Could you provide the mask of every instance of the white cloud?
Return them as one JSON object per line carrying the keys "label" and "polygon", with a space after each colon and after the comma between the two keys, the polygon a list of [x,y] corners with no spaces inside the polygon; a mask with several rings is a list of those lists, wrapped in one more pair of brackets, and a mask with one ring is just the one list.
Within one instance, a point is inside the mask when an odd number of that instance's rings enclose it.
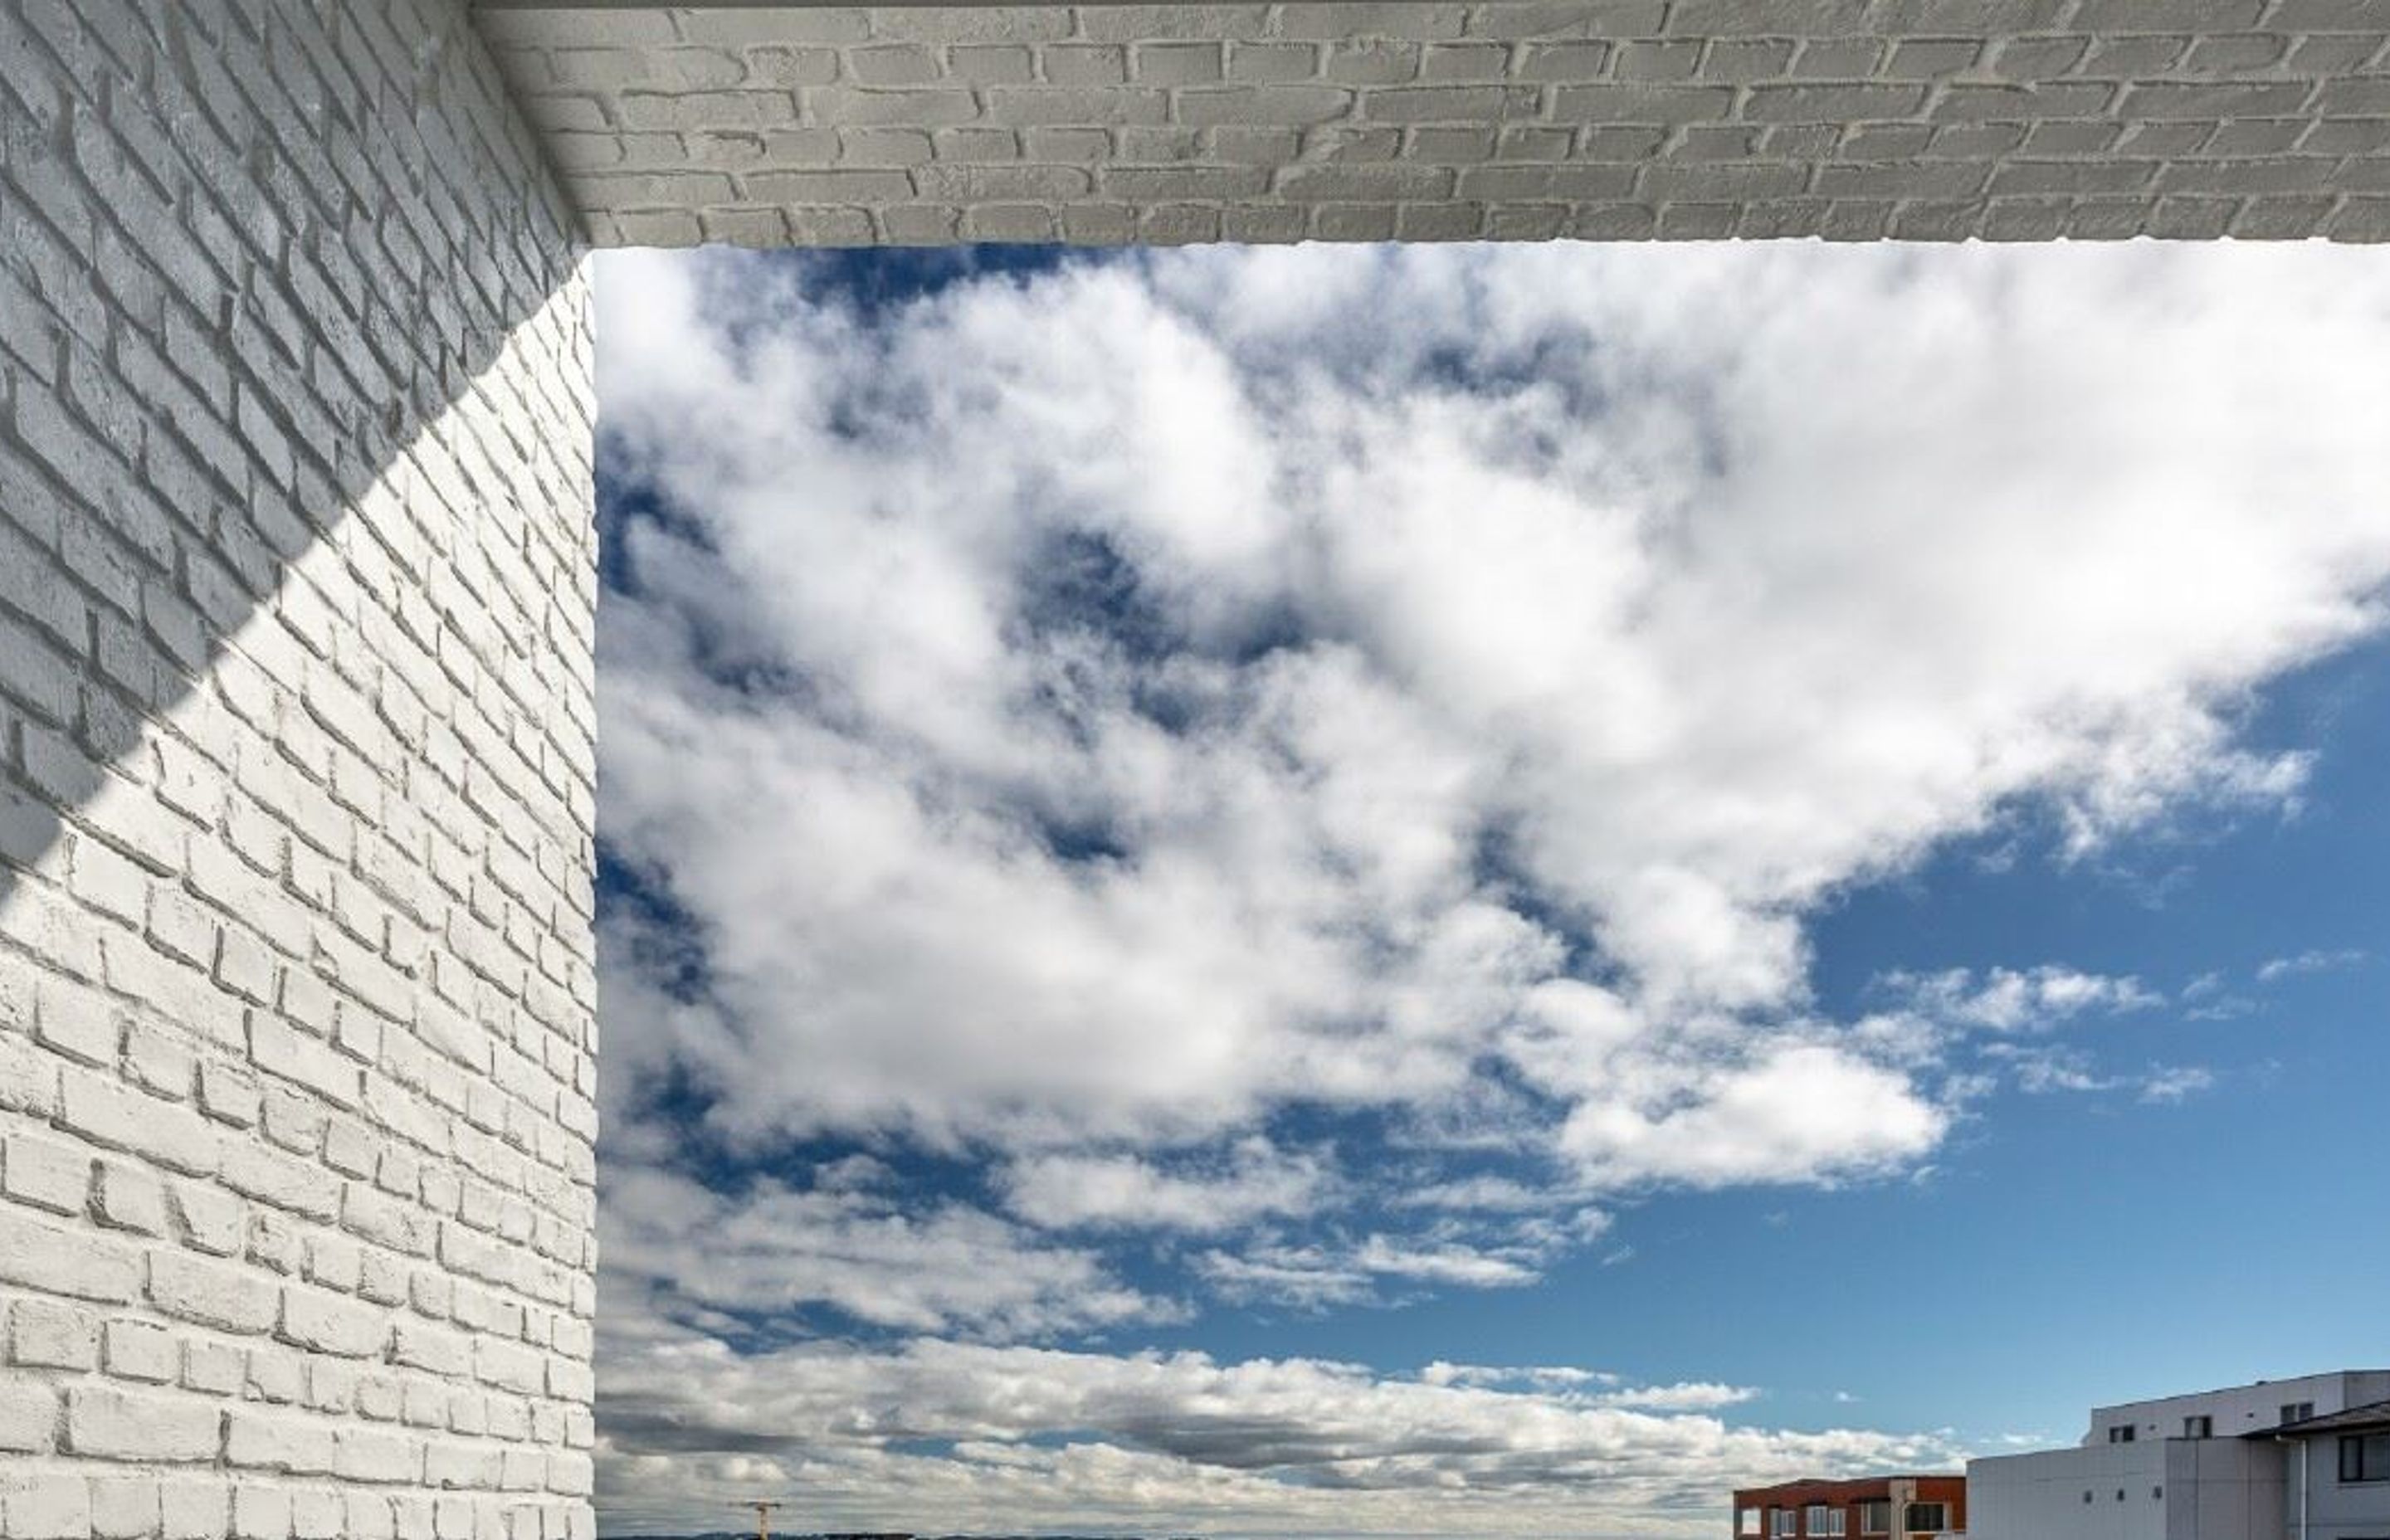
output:
{"label": "white cloud", "polygon": [[609,1288],[648,1300],[643,1307],[687,1319],[720,1321],[727,1315],[779,1316],[809,1307],[827,1307],[865,1325],[915,1331],[953,1331],[999,1337],[1050,1334],[1176,1318],[1180,1308],[1122,1284],[1095,1251],[1044,1243],[1018,1226],[956,1202],[908,1213],[893,1198],[839,1184],[855,1173],[851,1163],[832,1172],[832,1185],[800,1190],[767,1179],[739,1194],[720,1193],[685,1176],[645,1166],[608,1171],[601,1200],[602,1252]]}
{"label": "white cloud", "polygon": [[1365,1304],[1378,1301],[1377,1281],[1346,1252],[1324,1246],[1264,1243],[1236,1251],[1210,1249],[1197,1259],[1198,1272],[1222,1299],[1238,1303],[1264,1302],[1317,1310],[1330,1306]]}
{"label": "white cloud", "polygon": [[2145,1102],[2159,1103],[2178,1102],[2213,1088],[2216,1083],[2216,1075],[2211,1070],[2198,1066],[2173,1066],[2152,1070],[2142,1081],[2139,1087],[2139,1098]]}
{"label": "white cloud", "polygon": [[1372,1235],[1355,1254],[1356,1264],[1371,1274],[1475,1287],[1511,1287],[1534,1281],[1539,1276],[1532,1263],[1513,1257],[1496,1255],[1460,1243],[1422,1246]]}
{"label": "white cloud", "polygon": [[1873,1174],[1925,1155],[1940,1139],[1950,1114],[1920,1100],[1902,1073],[1853,1059],[1831,1046],[1796,1045],[1770,1050],[1754,1063],[1721,1068],[1699,1064],[1662,1078],[1646,1095],[1619,1097],[1588,1092],[1561,1130],[1561,1148],[1600,1179],[1622,1185],[1661,1180],[1707,1187]]}
{"label": "white cloud", "polygon": [[2368,960],[2368,953],[2355,949],[2309,949],[2297,954],[2268,959],[2258,968],[2256,977],[2260,982],[2273,983],[2285,978],[2353,967]]}
{"label": "white cloud", "polygon": [[1330,1164],[1315,1155],[1283,1156],[1262,1140],[1246,1140],[1216,1169],[1189,1174],[1167,1172],[1138,1156],[1040,1155],[1012,1163],[999,1178],[1011,1212],[1045,1227],[1157,1228],[1212,1235],[1266,1217],[1305,1214],[1323,1202],[1333,1179]]}
{"label": "white cloud", "polygon": [[1753,1401],[1760,1393],[1754,1388],[1709,1382],[1679,1382],[1674,1384],[1636,1388],[1611,1392],[1600,1398],[1601,1405],[1655,1412],[1715,1411]]}
{"label": "white cloud", "polygon": [[2061,1092],[2094,1092],[2114,1088],[2115,1079],[2096,1073],[2088,1056],[2078,1050],[2063,1048],[2019,1048],[1996,1047],[1985,1050],[1987,1057],[2008,1060],[2019,1088],[2029,1094],[2038,1095]]}
{"label": "white cloud", "polygon": [[1408,1234],[1369,1233],[1356,1239],[1330,1238],[1299,1242],[1266,1236],[1237,1248],[1210,1248],[1197,1259],[1197,1269],[1220,1295],[1232,1301],[1285,1303],[1305,1308],[1389,1303],[1387,1290],[1411,1286],[1493,1289],[1517,1288],[1537,1282],[1551,1259],[1606,1232],[1611,1219],[1600,1210],[1583,1208],[1562,1213],[1494,1219],[1446,1218]]}
{"label": "white cloud", "polygon": [[[2087,844],[2188,798],[2281,798],[2300,765],[2237,746],[2232,714],[2250,686],[2376,626],[2390,538],[2369,447],[2390,400],[2376,357],[2390,278],[2337,251],[1629,250],[1197,252],[959,288],[875,329],[738,258],[610,257],[602,276],[610,452],[661,489],[677,522],[631,524],[622,544],[635,595],[609,602],[602,690],[609,839],[695,918],[710,985],[702,1005],[621,1023],[632,1066],[671,1057],[713,1097],[718,1132],[751,1140],[861,1129],[1054,1154],[1242,1136],[1271,1108],[1452,1106],[1503,1060],[1556,1102],[1548,1145],[1615,1183],[1833,1179],[1916,1159],[1947,1123],[1917,1063],[1806,1021],[1805,917],[1827,896],[2038,801]],[[2099,981],[2050,972],[1991,979],[2045,1012],[2124,1007]]]}
{"label": "white cloud", "polygon": [[1690,1385],[1611,1389],[1560,1368],[1522,1371],[1497,1385],[1472,1370],[1390,1379],[1352,1365],[1297,1358],[1223,1364],[1201,1354],[1104,1355],[917,1341],[883,1349],[810,1343],[741,1358],[700,1337],[659,1337],[618,1356],[604,1381],[610,1450],[600,1501],[629,1522],[713,1521],[716,1505],[741,1490],[802,1490],[819,1521],[867,1520],[901,1491],[906,1521],[931,1529],[983,1529],[999,1515],[1014,1529],[1266,1528],[1280,1534],[1386,1530],[1583,1534],[1630,1525],[1642,1533],[1697,1534],[1710,1525],[1717,1491],[1737,1481],[1947,1463],[1958,1454],[1941,1439],[1852,1431],[1798,1433],[1731,1427],[1707,1413],[1749,1399],[1738,1386]]}
{"label": "white cloud", "polygon": [[1978,972],[1964,968],[1926,974],[1895,972],[1880,980],[1880,986],[1898,999],[1906,1009],[1947,1024],[2006,1032],[2047,1029],[2088,1013],[2113,1015],[2153,1008],[2165,1003],[2164,997],[2136,978],[2095,974],[2062,966],[2045,965],[2028,969],[1996,968]]}
{"label": "white cloud", "polygon": [[1511,1177],[1479,1174],[1400,1188],[1388,1195],[1391,1202],[1398,1208],[1434,1209],[1468,1212],[1528,1212],[1565,1205],[1574,1197],[1567,1187],[1551,1184],[1533,1185]]}
{"label": "white cloud", "polygon": [[2214,1071],[2198,1065],[2155,1065],[2137,1072],[2101,1073],[2084,1051],[2062,1046],[1999,1044],[1986,1049],[1985,1057],[2007,1064],[2018,1087],[2028,1094],[2130,1092],[2146,1104],[2174,1104],[2212,1088],[2217,1080]]}
{"label": "white cloud", "polygon": [[1761,1393],[1754,1388],[1710,1382],[1682,1382],[1662,1385],[1623,1385],[1621,1375],[1568,1366],[1503,1367],[1433,1362],[1420,1372],[1420,1381],[1436,1386],[1461,1386],[1566,1394],[1571,1404],[1663,1412],[1714,1411],[1753,1401]]}
{"label": "white cloud", "polygon": [[2195,977],[2180,990],[2179,998],[2184,1020],[2194,1021],[2227,1020],[2249,1015],[2260,1008],[2256,1000],[2232,991],[2224,974],[2218,970],[2209,970]]}
{"label": "white cloud", "polygon": [[1544,1389],[1572,1389],[1587,1386],[1611,1387],[1620,1383],[1620,1375],[1572,1366],[1550,1365],[1509,1367],[1454,1363],[1437,1360],[1420,1369],[1419,1379],[1432,1385],[1462,1385],[1490,1387],[1527,1386]]}
{"label": "white cloud", "polygon": [[[620,531],[601,627],[602,828],[662,910],[617,905],[605,924],[607,1225],[609,1524],[704,1518],[734,1492],[803,1490],[823,1525],[933,1527],[1699,1534],[1729,1481],[1947,1460],[1937,1440],[1728,1427],[1741,1387],[1380,1377],[1348,1366],[1058,1352],[1023,1345],[1174,1320],[1189,1307],[1144,1271],[1174,1265],[1215,1298],[1329,1307],[1529,1283],[1599,1235],[1624,1191],[1857,1180],[1919,1168],[1987,1083],[1956,1036],[2032,1086],[2193,1095],[2195,1066],[2111,1075],[2035,1029],[2147,1007],[2137,980],[2047,966],[1899,977],[1889,1009],[1838,1021],[1813,998],[1807,927],[1837,896],[1985,833],[2022,849],[2053,818],[2070,857],[2189,805],[2292,806],[2306,762],[2242,741],[2252,690],[2381,626],[2390,545],[2376,447],[2390,409],[2390,274],[2362,253],[2312,250],[1554,248],[1189,252],[974,284],[869,321],[755,258],[609,255],[599,275],[607,459],[658,499]],[[733,1352],[827,1315],[922,1341]],[[925,1192],[906,1164],[924,1150],[985,1170],[983,1192]],[[788,1149],[873,1149],[775,1181]],[[708,1192],[691,1140],[742,1173]]]}

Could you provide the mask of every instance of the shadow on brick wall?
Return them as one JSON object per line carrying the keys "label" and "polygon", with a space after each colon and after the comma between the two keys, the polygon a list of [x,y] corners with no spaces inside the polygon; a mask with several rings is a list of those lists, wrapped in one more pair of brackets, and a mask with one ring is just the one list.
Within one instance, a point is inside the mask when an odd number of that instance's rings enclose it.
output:
{"label": "shadow on brick wall", "polygon": [[[275,837],[233,826],[257,812],[331,861],[353,860],[341,824],[377,813],[374,789],[341,777],[352,757],[427,754],[440,690],[472,692],[482,675],[539,669],[543,648],[587,649],[548,612],[511,613],[505,565],[585,567],[586,409],[572,377],[588,366],[572,227],[459,11],[438,4],[314,7],[34,2],[0,14],[0,905],[6,938],[74,974],[101,966],[88,942],[149,925],[152,894],[192,879],[194,837],[220,833],[255,865]],[[495,397],[546,388],[553,409],[528,414]],[[579,437],[529,443],[543,415]],[[26,889],[47,886],[49,916],[25,917]],[[379,764],[385,783],[418,767]],[[407,657],[442,672],[409,678]]]}
{"label": "shadow on brick wall", "polygon": [[[7,1533],[86,1534],[91,1475],[172,1461],[190,1533],[225,1534],[230,1476],[292,1470],[257,1410],[327,1355],[553,1414],[433,1457],[419,1435],[359,1444],[372,1490],[259,1488],[261,1533],[429,1533],[436,1486],[443,1532],[589,1534],[590,953],[592,520],[587,289],[575,227],[456,0],[16,0],[0,6],[0,1116],[11,1177],[0,1200],[0,1285],[81,1319],[96,1304],[178,1330],[246,1334],[249,1392],[195,1370],[130,1393],[72,1370],[13,1378],[3,1443]],[[323,1446],[365,1404],[309,1400]],[[343,1498],[421,1508],[365,1519]]]}

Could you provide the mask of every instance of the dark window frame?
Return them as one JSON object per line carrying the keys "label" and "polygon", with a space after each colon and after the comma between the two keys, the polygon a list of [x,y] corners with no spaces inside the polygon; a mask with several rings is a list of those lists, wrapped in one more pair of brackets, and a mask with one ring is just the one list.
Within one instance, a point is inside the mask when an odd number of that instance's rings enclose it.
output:
{"label": "dark window frame", "polygon": [[[2338,1441],[2339,1484],[2390,1484],[2390,1431],[2343,1434]],[[2370,1444],[2372,1457],[2367,1457]]]}

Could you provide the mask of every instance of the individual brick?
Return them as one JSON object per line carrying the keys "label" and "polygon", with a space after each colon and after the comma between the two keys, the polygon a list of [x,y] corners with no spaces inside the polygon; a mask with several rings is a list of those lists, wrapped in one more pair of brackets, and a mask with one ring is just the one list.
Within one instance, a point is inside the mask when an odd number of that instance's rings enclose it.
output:
{"label": "individual brick", "polygon": [[0,1530],[13,1540],[84,1540],[91,1534],[89,1491],[82,1476],[38,1471],[13,1481],[0,1495]]}
{"label": "individual brick", "polygon": [[0,1380],[0,1453],[46,1454],[54,1445],[60,1407],[58,1395],[48,1383],[35,1379],[12,1377]]}
{"label": "individual brick", "polygon": [[[1226,78],[1223,44],[1212,41],[1163,42],[1143,43],[1135,48],[1132,58],[1132,77],[1141,83],[1159,86],[1198,85],[1218,83]],[[1309,74],[1305,69],[1296,78]]]}
{"label": "individual brick", "polygon": [[281,1317],[277,1334],[281,1340],[309,1352],[360,1358],[381,1353],[390,1339],[391,1326],[388,1311],[344,1296],[293,1286],[282,1290]]}
{"label": "individual brick", "polygon": [[186,1106],[126,1090],[114,1083],[89,1072],[74,1072],[63,1077],[60,1120],[64,1127],[105,1148],[135,1153],[176,1171],[201,1174],[213,1170],[218,1158],[217,1135],[199,1114]]}
{"label": "individual brick", "polygon": [[334,1469],[337,1461],[336,1427],[326,1419],[242,1405],[234,1407],[225,1419],[224,1459],[235,1469],[270,1471],[293,1475],[328,1475]]}
{"label": "individual brick", "polygon": [[96,1478],[90,1482],[91,1533],[96,1540],[143,1540],[157,1534],[161,1521],[160,1482],[148,1474]]}
{"label": "individual brick", "polygon": [[1765,122],[1837,122],[1907,119],[1923,106],[1927,89],[1916,83],[1885,83],[1763,85],[1753,88],[1744,112],[1751,120]]}
{"label": "individual brick", "polygon": [[1731,111],[1735,98],[1734,89],[1715,86],[1596,85],[1559,87],[1553,92],[1550,113],[1556,121],[1577,122],[1669,124],[1720,121]]}
{"label": "individual brick", "polygon": [[1304,125],[1343,119],[1351,112],[1356,95],[1351,90],[1335,86],[1286,84],[1190,89],[1176,93],[1176,122],[1191,126]]}
{"label": "individual brick", "polygon": [[8,1312],[8,1361],[19,1366],[82,1371],[91,1369],[96,1362],[97,1319],[90,1311],[63,1302],[38,1298],[17,1300]]}
{"label": "individual brick", "polygon": [[239,1250],[246,1228],[248,1207],[237,1194],[211,1185],[186,1182],[168,1185],[166,1196],[169,1220],[173,1234],[186,1246],[215,1256],[230,1256]]}
{"label": "individual brick", "polygon": [[62,1214],[80,1214],[85,1208],[91,1188],[94,1159],[88,1147],[25,1134],[16,1134],[0,1142],[0,1191],[17,1201]]}
{"label": "individual brick", "polygon": [[279,1302],[276,1290],[262,1286],[248,1271],[230,1263],[174,1252],[156,1252],[148,1257],[148,1299],[161,1312],[174,1317],[228,1332],[256,1334],[269,1330],[278,1318]]}
{"label": "individual brick", "polygon": [[919,44],[880,44],[847,49],[842,56],[846,73],[856,83],[868,86],[898,86],[925,84],[939,80],[944,72],[938,51]]}
{"label": "individual brick", "polygon": [[180,1343],[173,1333],[156,1323],[132,1319],[117,1319],[107,1322],[103,1335],[102,1367],[111,1376],[161,1384],[175,1380],[180,1367]]}
{"label": "individual brick", "polygon": [[107,1386],[73,1386],[67,1391],[66,1445],[75,1454],[102,1459],[162,1463],[213,1461],[220,1452],[224,1414],[218,1402],[176,1394],[133,1392]]}
{"label": "individual brick", "polygon": [[140,1285],[142,1252],[133,1245],[91,1231],[34,1220],[13,1207],[0,1206],[0,1281],[40,1293],[112,1303],[133,1300]]}

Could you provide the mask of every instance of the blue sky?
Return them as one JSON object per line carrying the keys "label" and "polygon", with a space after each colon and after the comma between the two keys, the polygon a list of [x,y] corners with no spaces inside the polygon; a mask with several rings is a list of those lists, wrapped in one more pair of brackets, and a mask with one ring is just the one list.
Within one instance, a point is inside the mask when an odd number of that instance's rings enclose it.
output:
{"label": "blue sky", "polygon": [[600,1510],[610,1534],[702,1523],[735,1495],[792,1495],[834,1527],[1635,1535],[1703,1532],[1732,1480],[1920,1465],[2075,1433],[2090,1403],[2384,1359],[2377,1283],[2390,1259],[2378,1137],[2390,822],[2371,769],[2390,756],[2390,513],[2380,498],[2390,282],[2329,250],[2043,251],[1544,248],[1510,250],[619,257],[600,265],[605,1131]]}

